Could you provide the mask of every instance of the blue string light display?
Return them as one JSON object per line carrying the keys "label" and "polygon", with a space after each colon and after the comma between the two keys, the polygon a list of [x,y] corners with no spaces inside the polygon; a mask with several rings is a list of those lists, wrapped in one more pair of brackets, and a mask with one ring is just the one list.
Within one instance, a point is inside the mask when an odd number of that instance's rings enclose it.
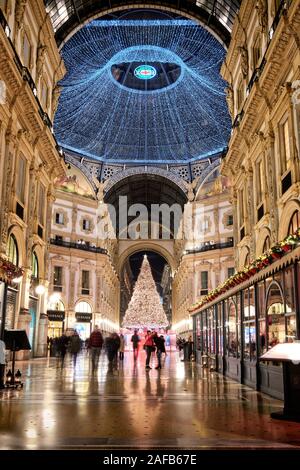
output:
{"label": "blue string light display", "polygon": [[[223,150],[228,141],[231,125],[225,98],[225,83],[220,76],[220,68],[225,52],[222,45],[204,28],[190,20],[95,20],[78,31],[63,47],[62,54],[67,70],[66,76],[61,83],[62,91],[54,124],[55,133],[60,144],[65,148],[102,161],[124,163],[163,163],[186,162],[207,157]],[[150,79],[142,79],[140,71],[144,74],[151,73]]]}

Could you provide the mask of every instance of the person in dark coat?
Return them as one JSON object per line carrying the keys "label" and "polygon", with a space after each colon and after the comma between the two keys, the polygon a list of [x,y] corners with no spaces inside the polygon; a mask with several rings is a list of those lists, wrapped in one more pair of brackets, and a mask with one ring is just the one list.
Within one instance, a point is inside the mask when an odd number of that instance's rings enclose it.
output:
{"label": "person in dark coat", "polygon": [[157,357],[158,361],[158,366],[157,364],[156,369],[161,369],[161,356],[164,351],[165,353],[165,340],[163,336],[158,336],[156,332],[153,337],[153,340],[155,344],[156,348]]}
{"label": "person in dark coat", "polygon": [[120,339],[117,333],[112,333],[105,341],[105,348],[106,350],[109,363],[109,368],[111,369],[115,366],[116,368],[117,364],[117,358],[118,350],[120,346]]}
{"label": "person in dark coat", "polygon": [[81,341],[77,331],[75,331],[73,335],[70,338],[69,346],[69,350],[73,357],[73,361],[74,367],[76,366],[77,356],[81,349]]}
{"label": "person in dark coat", "polygon": [[139,348],[139,346],[140,338],[138,334],[138,330],[134,330],[134,334],[132,335],[131,340],[133,347],[134,360],[136,360],[138,356]]}
{"label": "person in dark coat", "polygon": [[64,333],[58,340],[57,348],[60,355],[61,361],[61,367],[65,366],[64,365],[64,361],[68,346],[69,342],[69,339]]}

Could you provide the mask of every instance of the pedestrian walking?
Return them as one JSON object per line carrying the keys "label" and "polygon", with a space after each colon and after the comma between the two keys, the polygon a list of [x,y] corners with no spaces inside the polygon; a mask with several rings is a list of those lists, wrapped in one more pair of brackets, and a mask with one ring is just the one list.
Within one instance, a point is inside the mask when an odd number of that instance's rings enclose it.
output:
{"label": "pedestrian walking", "polygon": [[125,338],[123,334],[120,334],[120,338],[119,336],[120,341],[119,354],[119,358],[120,360],[124,360],[125,341]]}
{"label": "pedestrian walking", "polygon": [[156,348],[158,363],[158,364],[156,367],[156,369],[161,369],[161,357],[163,352],[165,352],[165,340],[163,336],[164,335],[158,336],[156,332],[153,337],[153,340],[155,344]]}
{"label": "pedestrian walking", "polygon": [[91,352],[92,366],[92,370],[93,372],[98,368],[99,358],[102,349],[103,343],[103,337],[101,332],[98,326],[96,325],[93,331],[90,336],[89,341],[88,348],[89,348]]}
{"label": "pedestrian walking", "polygon": [[139,348],[139,346],[140,338],[138,334],[138,330],[134,330],[134,334],[132,335],[131,340],[133,346],[133,350],[134,360],[136,360],[138,356]]}
{"label": "pedestrian walking", "polygon": [[154,334],[149,330],[148,329],[145,339],[144,348],[146,352],[146,363],[145,368],[147,369],[151,369],[150,364],[151,353],[155,351],[155,345],[153,340]]}
{"label": "pedestrian walking", "polygon": [[79,336],[77,331],[76,330],[70,338],[69,346],[69,350],[73,358],[73,361],[74,367],[76,366],[77,356],[81,349],[81,340]]}

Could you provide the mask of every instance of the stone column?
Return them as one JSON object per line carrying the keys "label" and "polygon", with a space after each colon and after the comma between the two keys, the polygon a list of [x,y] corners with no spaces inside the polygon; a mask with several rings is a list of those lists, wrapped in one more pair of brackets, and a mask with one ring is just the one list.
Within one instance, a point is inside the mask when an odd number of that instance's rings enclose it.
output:
{"label": "stone column", "polygon": [[[294,133],[293,138],[293,142],[295,142],[295,160],[299,162],[300,154],[300,80],[297,80],[292,83],[291,88],[292,93],[291,98],[292,107],[293,123],[293,129]],[[295,167],[299,172],[299,164],[296,163]],[[299,174],[296,174],[297,182],[299,179]]]}
{"label": "stone column", "polygon": [[245,215],[245,221],[246,233],[250,238],[250,260],[255,259],[256,254],[255,249],[256,242],[255,241],[255,233],[252,231],[256,221],[255,218],[254,208],[253,191],[253,169],[250,163],[246,171],[246,182],[245,189],[246,189],[245,193],[247,213]]}
{"label": "stone column", "polygon": [[9,221],[9,213],[11,209],[10,204],[12,204],[11,193],[13,184],[13,177],[14,157],[16,145],[16,137],[11,131],[11,129],[7,129],[5,136],[5,148],[4,159],[3,174],[4,178],[2,192],[2,199],[0,209],[0,254],[6,255],[7,239],[8,235]]}
{"label": "stone column", "polygon": [[49,282],[44,280],[40,283],[45,286],[45,293],[41,296],[40,301],[40,312],[38,324],[37,341],[37,345],[35,353],[35,357],[47,357],[47,347],[48,325],[49,321],[46,313],[47,311],[47,306],[48,292]]}
{"label": "stone column", "polygon": [[[238,221],[237,199],[237,194],[236,190],[232,190],[230,200],[231,205],[232,203],[233,217],[234,223],[233,227],[233,231],[234,243],[236,247],[239,242],[239,238]],[[234,260],[235,268],[237,271],[239,264],[239,259],[238,254],[239,250],[235,248],[234,249]]]}
{"label": "stone column", "polygon": [[277,243],[278,239],[278,228],[279,224],[278,219],[277,196],[276,179],[276,171],[274,168],[275,155],[274,142],[274,132],[270,123],[267,135],[261,137],[264,141],[265,160],[266,166],[266,191],[268,195],[267,199],[269,203],[270,221],[271,244]]}

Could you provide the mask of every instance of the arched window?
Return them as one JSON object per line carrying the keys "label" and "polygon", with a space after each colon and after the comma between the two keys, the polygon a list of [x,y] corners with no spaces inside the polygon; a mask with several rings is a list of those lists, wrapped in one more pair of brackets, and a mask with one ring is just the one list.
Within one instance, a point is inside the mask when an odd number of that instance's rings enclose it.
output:
{"label": "arched window", "polygon": [[48,310],[55,311],[65,311],[65,307],[63,302],[61,300],[57,299],[53,299],[52,301],[50,296],[50,300],[48,304]]}
{"label": "arched window", "polygon": [[285,309],[284,302],[281,289],[277,282],[273,282],[270,286],[268,291],[267,298],[267,330],[268,334],[267,341],[269,349],[279,343],[284,343],[286,340],[286,332]]}
{"label": "arched window", "polygon": [[36,279],[40,278],[39,277],[39,269],[38,260],[37,256],[35,252],[32,252],[32,277]]}
{"label": "arched window", "polygon": [[89,303],[84,301],[80,301],[82,302],[77,303],[75,307],[75,312],[86,313],[92,313],[92,309]]}
{"label": "arched window", "polygon": [[15,237],[12,233],[9,237],[7,248],[7,254],[8,260],[18,267],[19,264],[19,254],[17,242]]}
{"label": "arched window", "polygon": [[299,210],[296,210],[291,217],[288,229],[288,235],[295,233],[300,226],[300,214]]}
{"label": "arched window", "polygon": [[268,235],[265,239],[263,246],[263,248],[262,252],[264,253],[268,251],[270,249],[271,245],[270,237]]}

